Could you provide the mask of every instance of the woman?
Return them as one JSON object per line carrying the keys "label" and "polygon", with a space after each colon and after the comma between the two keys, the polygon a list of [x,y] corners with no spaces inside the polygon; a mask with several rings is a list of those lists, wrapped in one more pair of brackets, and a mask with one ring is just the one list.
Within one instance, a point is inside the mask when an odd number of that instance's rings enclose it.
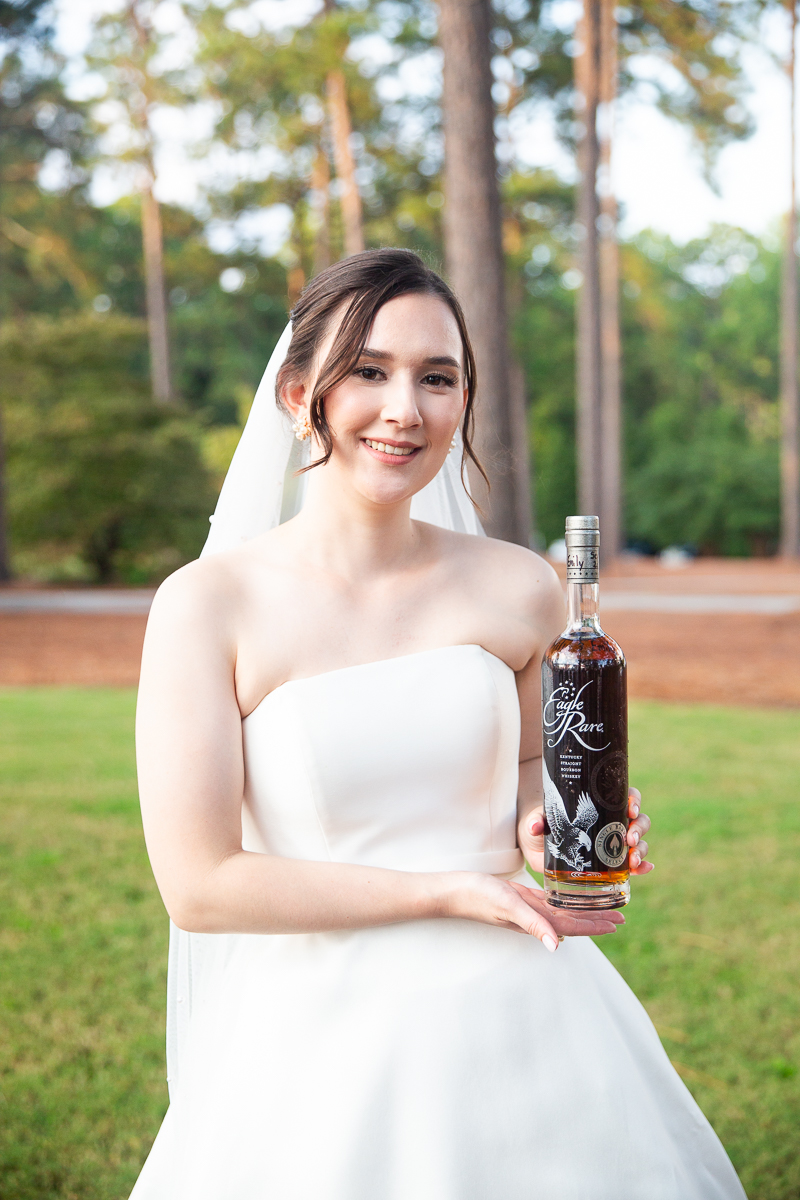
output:
{"label": "woman", "polygon": [[[133,1195],[143,1200],[553,1200],[734,1198],[744,1195],[723,1149],[670,1065],[642,1008],[587,935],[612,933],[624,918],[616,912],[573,915],[549,909],[522,864],[542,868],[540,659],[564,621],[558,579],[539,557],[519,547],[480,537],[458,477],[459,445],[470,460],[474,365],[461,309],[445,284],[408,251],[388,250],[360,254],[329,269],[307,286],[276,356],[278,405],[311,455],[299,497],[281,493],[288,452],[286,420],[261,388],[218,506],[207,555],[169,578],[154,600],[144,651],[137,732],[143,817],[153,871],[172,920],[169,1042],[171,1106]],[[630,860],[634,874],[646,873],[648,822],[631,792]]]}

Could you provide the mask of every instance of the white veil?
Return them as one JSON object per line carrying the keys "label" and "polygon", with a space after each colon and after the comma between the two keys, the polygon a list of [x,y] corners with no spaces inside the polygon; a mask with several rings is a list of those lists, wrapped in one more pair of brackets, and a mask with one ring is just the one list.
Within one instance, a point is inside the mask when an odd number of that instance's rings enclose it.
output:
{"label": "white veil", "polygon": [[[263,533],[297,514],[304,500],[306,475],[296,476],[297,469],[308,461],[308,443],[299,443],[294,436],[289,419],[277,406],[275,395],[276,377],[287,353],[292,331],[289,324],[278,342],[266,368],[222,488],[202,555],[227,551]],[[177,1083],[181,1053],[191,1014],[193,985],[201,968],[204,939],[212,935],[187,934],[171,922],[167,995],[167,1075],[171,1095]],[[459,532],[482,535],[483,530],[461,478],[462,443],[460,433],[437,476],[412,500],[411,517]]]}

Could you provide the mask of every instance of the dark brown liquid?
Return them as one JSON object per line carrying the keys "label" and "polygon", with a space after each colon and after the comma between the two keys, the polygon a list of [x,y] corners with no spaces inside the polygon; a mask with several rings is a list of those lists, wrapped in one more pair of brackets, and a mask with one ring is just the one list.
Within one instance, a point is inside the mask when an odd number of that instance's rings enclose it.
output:
{"label": "dark brown liquid", "polygon": [[589,636],[559,637],[548,650],[542,664],[546,828],[545,847],[545,877],[552,886],[576,886],[589,890],[626,882],[629,873],[626,840],[628,824],[627,697],[625,657],[617,644],[603,633]]}
{"label": "dark brown liquid", "polygon": [[[629,877],[629,871],[626,867],[618,871],[607,869],[602,873],[597,873],[596,882],[619,884],[625,883]],[[545,871],[545,878],[555,883],[567,885],[575,882],[573,874],[568,870]],[[584,877],[587,883],[591,884],[593,877],[590,873]]]}

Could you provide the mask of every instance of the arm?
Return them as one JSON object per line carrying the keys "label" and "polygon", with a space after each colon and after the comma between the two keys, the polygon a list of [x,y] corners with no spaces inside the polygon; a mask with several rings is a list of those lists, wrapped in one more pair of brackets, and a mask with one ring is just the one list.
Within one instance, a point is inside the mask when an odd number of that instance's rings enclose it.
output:
{"label": "arm", "polygon": [[[561,926],[511,885],[492,876],[459,872],[422,874],[343,864],[296,861],[242,849],[241,812],[244,783],[241,718],[235,692],[237,587],[225,578],[226,565],[211,560],[190,565],[167,581],[154,600],[145,641],[137,717],[137,752],[144,830],[153,871],[168,912],[179,928],[199,932],[297,933],[368,927],[406,920],[453,916],[515,929],[550,941],[553,949]],[[574,918],[565,919],[563,932],[602,932],[614,928],[614,917],[581,928]]]}
{"label": "arm", "polygon": [[170,917],[182,928],[200,932],[292,932],[348,928],[430,915],[434,902],[432,880],[427,876],[335,864],[299,862],[242,850],[241,817],[244,777],[241,719],[234,686],[235,665],[236,587],[206,563],[197,563],[168,580],[154,600],[145,640],[137,714],[137,759],[145,837],[155,877]]}
{"label": "arm", "polygon": [[543,868],[543,844],[544,840],[542,762],[541,666],[544,653],[564,627],[565,617],[564,598],[558,578],[551,568],[532,593],[530,619],[534,628],[536,651],[523,669],[517,673],[517,686],[520,703],[521,723],[518,804],[518,842],[526,860],[534,870],[541,872]]}

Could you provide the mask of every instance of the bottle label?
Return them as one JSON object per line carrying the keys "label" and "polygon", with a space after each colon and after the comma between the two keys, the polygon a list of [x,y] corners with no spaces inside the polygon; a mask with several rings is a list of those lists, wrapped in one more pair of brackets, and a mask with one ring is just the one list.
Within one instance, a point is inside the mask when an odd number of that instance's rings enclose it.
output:
{"label": "bottle label", "polygon": [[557,667],[545,660],[543,667],[543,776],[547,832],[545,840],[545,870],[569,872],[573,877],[601,878],[610,871],[620,869],[628,858],[626,841],[628,790],[626,676],[625,663],[588,661],[571,667]]}
{"label": "bottle label", "polygon": [[567,543],[567,581],[592,584],[599,583],[599,552],[597,547],[588,546],[572,547]]}

